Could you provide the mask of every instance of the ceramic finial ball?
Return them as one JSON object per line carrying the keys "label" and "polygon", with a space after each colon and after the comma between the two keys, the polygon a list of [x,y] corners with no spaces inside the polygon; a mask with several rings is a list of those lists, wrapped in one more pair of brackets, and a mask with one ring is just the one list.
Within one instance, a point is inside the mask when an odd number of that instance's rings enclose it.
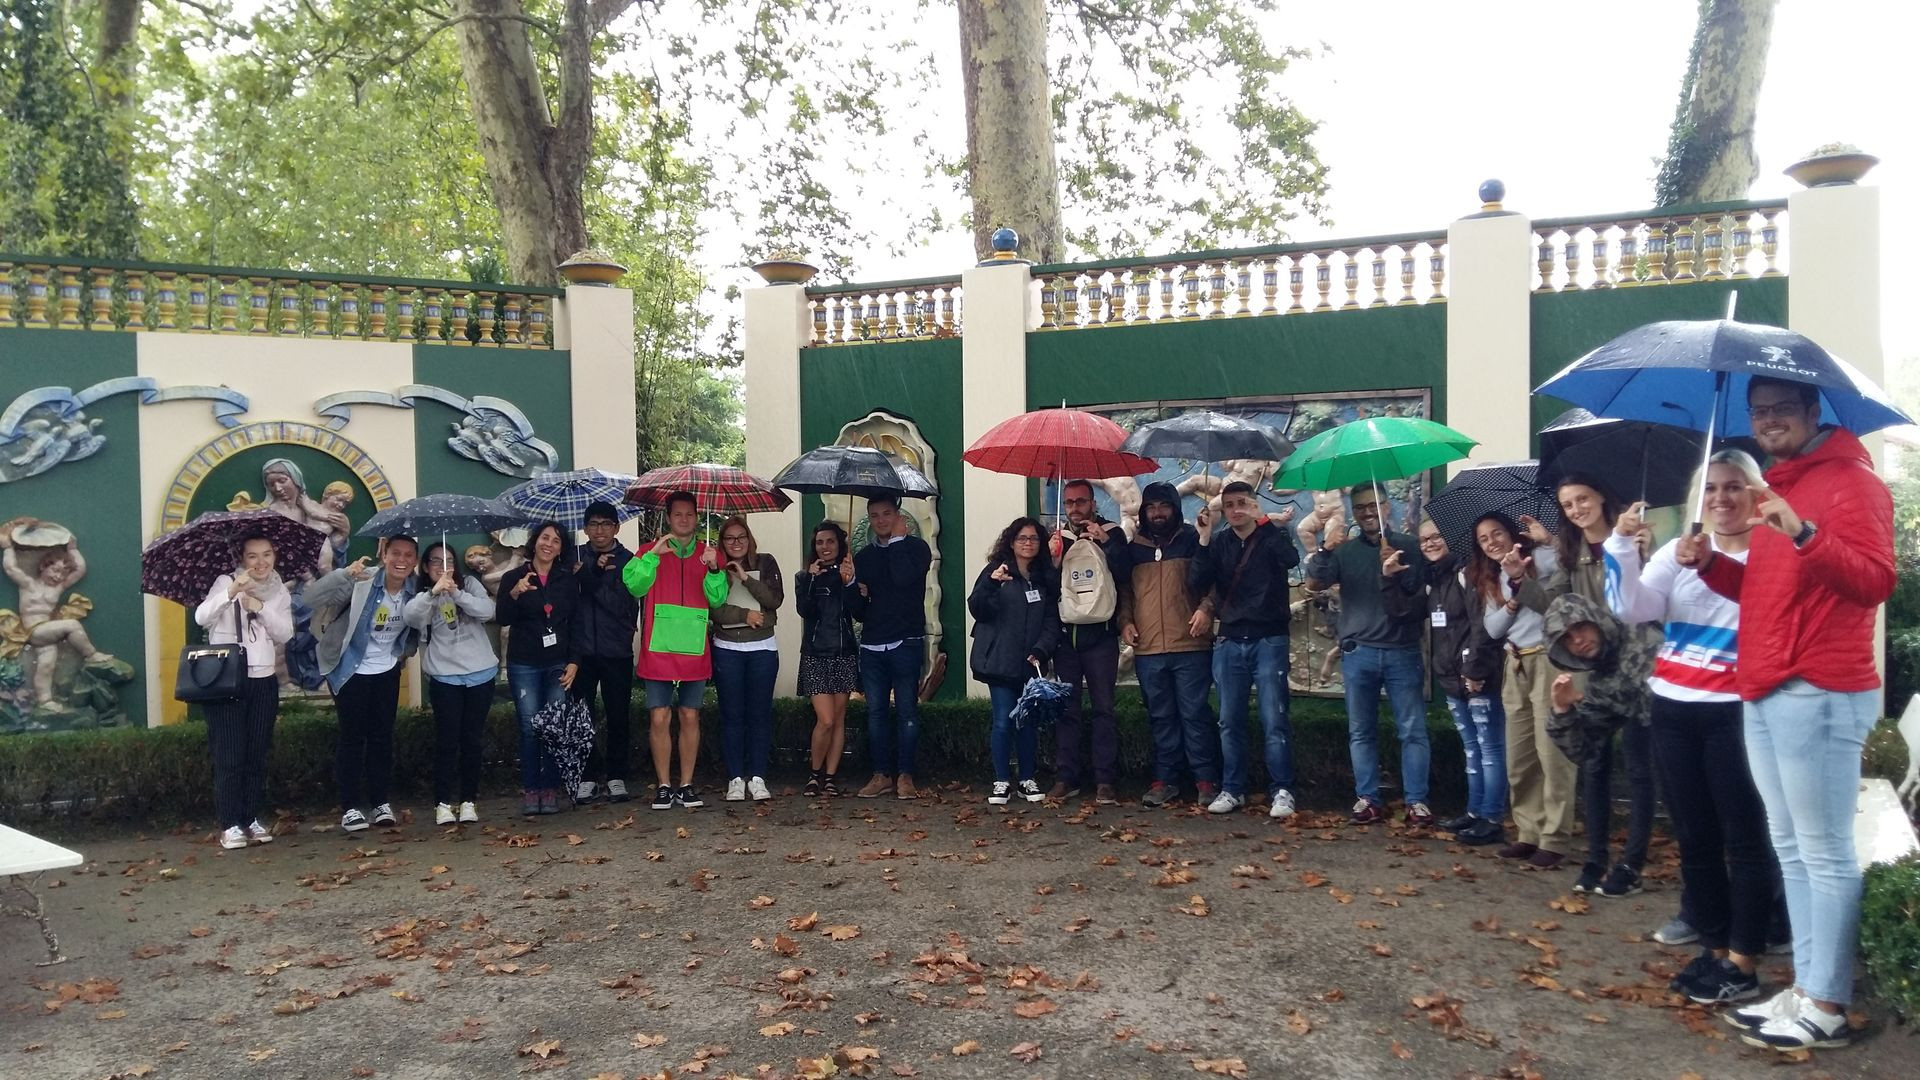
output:
{"label": "ceramic finial ball", "polygon": [[990,243],[995,253],[1016,253],[1018,249],[1019,236],[1016,231],[1008,227],[1001,227],[991,234]]}
{"label": "ceramic finial ball", "polygon": [[1478,193],[1483,203],[1491,205],[1498,205],[1503,202],[1506,191],[1504,183],[1497,179],[1489,179],[1479,184]]}

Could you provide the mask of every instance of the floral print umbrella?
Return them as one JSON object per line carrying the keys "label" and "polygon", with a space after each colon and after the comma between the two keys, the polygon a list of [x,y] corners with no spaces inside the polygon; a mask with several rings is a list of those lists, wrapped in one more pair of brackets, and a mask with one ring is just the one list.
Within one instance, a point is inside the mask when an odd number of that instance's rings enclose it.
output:
{"label": "floral print umbrella", "polygon": [[238,565],[243,540],[262,535],[275,546],[275,569],[282,577],[290,579],[317,569],[326,534],[269,509],[242,511],[209,511],[150,542],[142,553],[141,591],[193,608],[203,601],[219,575],[232,573]]}

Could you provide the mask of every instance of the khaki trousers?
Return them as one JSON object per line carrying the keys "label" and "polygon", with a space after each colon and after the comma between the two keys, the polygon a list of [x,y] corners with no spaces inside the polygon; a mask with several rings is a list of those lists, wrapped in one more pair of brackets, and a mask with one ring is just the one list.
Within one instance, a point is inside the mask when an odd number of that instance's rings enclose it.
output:
{"label": "khaki trousers", "polygon": [[1548,738],[1547,724],[1551,711],[1550,688],[1556,673],[1544,649],[1523,655],[1508,654],[1506,679],[1502,691],[1506,714],[1507,768],[1517,840],[1566,856],[1571,851],[1577,780],[1577,766]]}

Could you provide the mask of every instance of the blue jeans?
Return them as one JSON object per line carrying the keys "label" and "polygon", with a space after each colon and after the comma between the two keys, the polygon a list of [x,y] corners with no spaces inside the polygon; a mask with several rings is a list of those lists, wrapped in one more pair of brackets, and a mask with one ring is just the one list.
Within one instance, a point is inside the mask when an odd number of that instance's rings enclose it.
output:
{"label": "blue jeans", "polygon": [[1153,749],[1153,780],[1177,787],[1186,773],[1195,781],[1217,787],[1220,782],[1220,731],[1208,698],[1211,682],[1211,655],[1204,651],[1135,655],[1135,671],[1149,717]]}
{"label": "blue jeans", "polygon": [[1401,782],[1406,803],[1426,803],[1428,796],[1430,753],[1424,710],[1424,672],[1419,648],[1383,648],[1361,645],[1343,655],[1342,668],[1349,725],[1350,754],[1355,777],[1356,797],[1377,804],[1381,804],[1378,738],[1378,702],[1383,686],[1387,694],[1401,745]]}
{"label": "blue jeans", "polygon": [[918,728],[917,698],[924,639],[912,638],[887,651],[860,650],[860,684],[867,703],[868,748],[875,772],[888,775],[913,774]]}
{"label": "blue jeans", "polygon": [[563,700],[565,695],[560,683],[563,665],[541,666],[509,663],[506,668],[519,722],[519,745],[524,789],[557,788],[562,782],[555,763],[542,746],[532,726],[533,717],[546,705]]}
{"label": "blue jeans", "polygon": [[1813,999],[1844,1004],[1850,1001],[1863,878],[1853,838],[1862,749],[1878,713],[1879,692],[1830,693],[1794,678],[1760,700],[1744,705],[1744,732],[1749,767],[1766,810],[1769,829],[1782,874],[1791,930],[1796,984]]}
{"label": "blue jeans", "polygon": [[[1020,696],[1021,689],[997,684],[989,684],[992,715],[990,746],[995,782],[1007,782],[1013,780],[1025,781],[1034,779],[1037,754],[1037,724],[1031,721],[1017,728],[1012,718],[1012,712]],[[1009,758],[1016,754],[1018,758],[1017,777],[1010,772]]]}
{"label": "blue jeans", "polygon": [[1245,641],[1215,640],[1212,655],[1212,675],[1220,694],[1219,731],[1224,791],[1244,797],[1248,781],[1246,730],[1249,689],[1257,689],[1259,714],[1263,733],[1269,795],[1295,785],[1290,739],[1289,694],[1286,677],[1290,668],[1289,638],[1286,634]]}
{"label": "blue jeans", "polygon": [[712,653],[712,673],[717,692],[721,727],[723,756],[728,778],[767,777],[773,732],[773,692],[779,665],[779,653],[775,651],[739,651],[715,647]]}
{"label": "blue jeans", "polygon": [[1446,701],[1464,748],[1467,794],[1466,811],[1477,818],[1498,823],[1504,819],[1507,800],[1504,705],[1499,697],[1482,694],[1465,698],[1447,697]]}

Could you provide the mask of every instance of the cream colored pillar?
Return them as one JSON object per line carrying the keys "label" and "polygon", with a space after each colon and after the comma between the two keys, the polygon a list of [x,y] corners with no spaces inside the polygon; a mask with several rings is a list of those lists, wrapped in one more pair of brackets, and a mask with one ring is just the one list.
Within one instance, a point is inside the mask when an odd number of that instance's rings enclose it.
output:
{"label": "cream colored pillar", "polygon": [[[784,283],[749,289],[745,296],[744,338],[746,469],[756,475],[767,479],[803,452],[801,439],[800,378],[801,351],[809,332],[805,290],[800,284]],[[806,564],[804,524],[798,499],[782,514],[755,514],[751,522],[759,550],[773,556],[788,579]],[[775,690],[777,697],[794,694],[802,625],[796,610],[796,598],[790,595],[775,625],[782,658]]]}
{"label": "cream colored pillar", "polygon": [[[965,315],[962,349],[962,442],[969,446],[995,424],[1026,411],[1026,363],[1025,342],[1030,320],[1030,275],[1027,261],[1001,257],[962,273]],[[961,471],[965,510],[962,580],[969,589],[978,564],[1007,523],[1026,512],[1028,479],[963,465]],[[969,696],[986,697],[988,688],[962,673]],[[971,649],[973,617],[968,613],[965,622],[967,648]]]}
{"label": "cream colored pillar", "polygon": [[[574,468],[596,467],[607,472],[632,473],[637,457],[634,355],[633,298],[631,291],[614,287],[570,284],[554,315],[554,347],[570,351],[572,430],[572,462]],[[637,526],[629,522],[620,531],[621,538],[631,549],[637,541]]]}
{"label": "cream colored pillar", "polygon": [[1448,231],[1447,290],[1447,424],[1480,442],[1469,461],[1473,464],[1529,458],[1531,433],[1530,303],[1532,258],[1530,218],[1501,208],[1505,185],[1494,179],[1481,185],[1482,211],[1453,222]]}

